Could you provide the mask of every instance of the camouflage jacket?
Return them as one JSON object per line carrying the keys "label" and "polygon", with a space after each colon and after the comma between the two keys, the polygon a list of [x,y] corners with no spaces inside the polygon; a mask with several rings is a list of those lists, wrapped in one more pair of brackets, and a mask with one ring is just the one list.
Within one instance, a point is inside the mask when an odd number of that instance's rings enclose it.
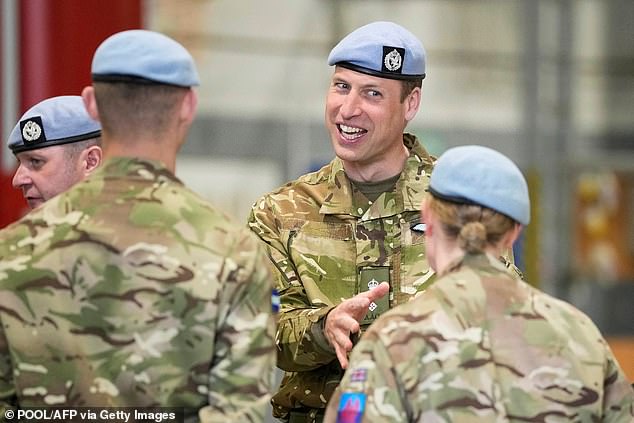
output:
{"label": "camouflage jacket", "polygon": [[411,302],[385,314],[373,324],[353,350],[349,367],[327,410],[325,421],[392,422],[622,422],[634,422],[634,393],[601,334],[589,318],[569,304],[554,298],[509,275],[498,261],[486,255],[470,255],[460,260],[428,289]]}
{"label": "camouflage jacket", "polygon": [[189,189],[159,163],[127,158],[115,158],[104,163],[93,175],[0,232],[0,405],[5,406],[177,407],[184,409],[189,421],[263,421],[273,384],[275,319],[271,312],[271,294],[273,283],[264,249],[253,234],[230,220]]}
{"label": "camouflage jacket", "polygon": [[351,185],[340,160],[336,159],[318,171],[305,175],[258,200],[254,205],[247,224],[267,244],[270,258],[277,272],[281,303],[281,310],[276,338],[278,349],[278,367],[286,371],[280,390],[273,398],[274,416],[286,418],[290,409],[302,407],[323,408],[343,374],[333,349],[324,337],[322,325],[326,314],[343,299],[350,298],[362,290],[359,275],[363,268],[382,269],[390,275],[389,307],[404,303],[429,282],[432,273],[425,258],[424,234],[420,227],[420,206],[434,161],[413,135],[404,134],[404,143],[411,153],[394,190],[383,194],[373,203]]}

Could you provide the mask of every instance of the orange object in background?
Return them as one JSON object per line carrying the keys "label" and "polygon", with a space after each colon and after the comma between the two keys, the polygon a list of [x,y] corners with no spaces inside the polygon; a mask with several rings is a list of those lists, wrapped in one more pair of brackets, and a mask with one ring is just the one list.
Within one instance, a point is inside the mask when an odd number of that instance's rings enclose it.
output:
{"label": "orange object in background", "polygon": [[620,365],[626,374],[630,382],[634,383],[634,336],[630,337],[608,337],[607,340]]}
{"label": "orange object in background", "polygon": [[574,230],[573,265],[574,279],[581,284],[586,284],[586,310],[605,335],[608,342],[629,380],[634,384],[634,310],[631,306],[634,302],[634,170],[601,170],[593,169],[580,172],[576,177],[575,198],[573,212]]}
{"label": "orange object in background", "polygon": [[634,222],[632,218],[634,211],[634,172],[606,170],[602,171],[586,171],[578,174],[573,212],[575,239],[573,255],[574,271],[577,277],[594,282],[612,282],[634,283]]}

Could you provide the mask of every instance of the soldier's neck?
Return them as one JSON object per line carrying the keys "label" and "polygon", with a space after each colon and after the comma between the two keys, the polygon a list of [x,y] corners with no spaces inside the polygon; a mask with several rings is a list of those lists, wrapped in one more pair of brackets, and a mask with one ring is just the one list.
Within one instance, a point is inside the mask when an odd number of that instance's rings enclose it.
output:
{"label": "soldier's neck", "polygon": [[112,157],[132,157],[160,162],[164,164],[168,170],[175,174],[176,158],[177,150],[175,146],[165,145],[156,142],[136,140],[108,140],[103,138],[103,152],[105,160]]}

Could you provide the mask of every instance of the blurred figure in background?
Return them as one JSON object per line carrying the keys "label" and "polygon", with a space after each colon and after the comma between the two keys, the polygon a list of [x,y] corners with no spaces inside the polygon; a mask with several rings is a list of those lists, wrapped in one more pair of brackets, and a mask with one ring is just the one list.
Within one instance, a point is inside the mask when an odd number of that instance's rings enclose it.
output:
{"label": "blurred figure in background", "polygon": [[479,146],[464,146],[448,150],[437,160],[422,207],[422,215],[426,228],[426,250],[429,263],[439,276],[436,282],[412,301],[386,313],[371,326],[352,352],[349,367],[328,408],[325,422],[390,422],[531,421],[634,422],[634,393],[603,337],[591,320],[579,310],[530,286],[508,272],[498,256],[511,246],[530,219],[530,205],[526,181],[518,168],[510,159],[494,150]]}
{"label": "blurred figure in background", "polygon": [[185,413],[184,421],[263,421],[272,388],[275,356],[274,343],[275,325],[271,302],[273,283],[261,243],[244,226],[235,223],[187,187],[174,175],[176,156],[185,139],[196,112],[197,98],[193,87],[200,83],[191,54],[175,40],[153,31],[133,30],[113,34],[98,47],[92,61],[92,84],[81,93],[90,116],[101,122],[104,163],[84,181],[46,203],[0,233],[0,402],[6,406],[172,407]]}
{"label": "blurred figure in background", "polygon": [[47,99],[30,108],[20,119],[9,136],[8,146],[18,160],[18,167],[13,178],[13,187],[21,190],[29,208],[33,209],[83,179],[98,167],[102,159],[102,151],[100,145],[101,125],[91,118],[85,109],[81,96],[60,96]]}

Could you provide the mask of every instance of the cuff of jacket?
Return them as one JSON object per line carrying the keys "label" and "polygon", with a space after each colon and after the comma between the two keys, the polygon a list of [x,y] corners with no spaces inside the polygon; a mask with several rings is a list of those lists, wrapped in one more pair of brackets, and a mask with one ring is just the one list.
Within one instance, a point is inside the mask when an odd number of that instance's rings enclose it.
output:
{"label": "cuff of jacket", "polygon": [[334,307],[333,305],[329,307],[324,307],[311,314],[309,318],[312,323],[310,327],[310,335],[313,340],[315,346],[319,349],[318,352],[323,354],[334,355],[336,354],[334,349],[328,341],[325,335],[325,324],[327,316]]}

